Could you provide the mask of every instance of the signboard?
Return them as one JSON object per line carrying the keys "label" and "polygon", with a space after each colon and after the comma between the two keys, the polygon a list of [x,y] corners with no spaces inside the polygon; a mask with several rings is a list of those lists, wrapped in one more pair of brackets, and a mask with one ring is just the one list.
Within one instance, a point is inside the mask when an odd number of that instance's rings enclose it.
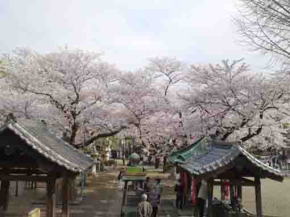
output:
{"label": "signboard", "polygon": [[28,213],[28,217],[40,217],[41,216],[40,209],[38,208],[36,208],[34,209]]}

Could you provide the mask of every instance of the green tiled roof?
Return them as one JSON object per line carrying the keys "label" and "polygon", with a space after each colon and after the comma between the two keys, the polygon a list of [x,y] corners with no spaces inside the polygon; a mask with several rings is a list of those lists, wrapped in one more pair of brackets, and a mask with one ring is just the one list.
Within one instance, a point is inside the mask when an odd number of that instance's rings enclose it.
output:
{"label": "green tiled roof", "polygon": [[193,155],[197,154],[206,153],[207,151],[208,138],[206,137],[202,137],[189,146],[183,149],[172,153],[169,157],[169,161],[172,163],[181,163],[185,161]]}

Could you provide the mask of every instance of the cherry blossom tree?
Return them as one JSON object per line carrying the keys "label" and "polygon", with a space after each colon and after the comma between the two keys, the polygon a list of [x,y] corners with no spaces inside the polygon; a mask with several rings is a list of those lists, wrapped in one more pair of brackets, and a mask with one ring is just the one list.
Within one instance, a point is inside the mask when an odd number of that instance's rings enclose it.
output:
{"label": "cherry blossom tree", "polygon": [[[28,112],[29,116],[24,116],[44,119],[56,126],[61,126],[61,130],[68,141],[73,145],[82,144],[88,144],[100,137],[114,135],[123,128],[123,120],[118,121],[116,115],[114,123],[108,114],[116,114],[115,109],[109,104],[111,103],[107,93],[109,87],[115,82],[114,75],[118,72],[113,66],[101,61],[99,54],[77,50],[71,50],[65,49],[58,52],[45,54],[39,54],[30,50],[22,49],[15,52],[11,55],[5,57],[8,64],[6,68],[7,72],[6,81],[16,97],[22,97],[26,107],[17,110],[24,111],[32,106],[34,108]],[[85,128],[90,131],[86,136],[86,141],[80,139],[83,135]],[[12,94],[8,95],[11,99]]]}
{"label": "cherry blossom tree", "polygon": [[236,61],[224,61],[220,64],[214,65],[187,65],[173,58],[164,57],[151,59],[148,65],[136,72],[121,72],[111,65],[102,61],[99,54],[78,50],[71,50],[65,49],[54,53],[40,54],[24,48],[1,58],[1,66],[2,76],[0,80],[0,117],[3,121],[7,114],[12,113],[19,117],[42,119],[47,121],[52,127],[63,133],[64,138],[73,145],[82,146],[88,146],[100,138],[114,136],[122,131],[122,135],[136,138],[141,148],[159,150],[160,153],[169,153],[178,142],[182,145],[190,143],[192,138],[208,135],[213,135],[223,140],[240,140],[248,145],[252,144],[265,148],[269,146],[277,147],[284,144],[284,132],[283,123],[289,123],[289,86],[287,73],[283,78],[264,76],[251,72],[248,66],[240,60]]}
{"label": "cherry blossom tree", "polygon": [[[186,64],[180,61],[175,58],[165,57],[157,57],[149,59],[149,64],[145,67],[146,71],[152,75],[154,79],[155,88],[159,91],[161,96],[164,98],[166,105],[166,109],[161,116],[166,117],[166,120],[160,121],[159,126],[163,129],[166,129],[168,138],[164,140],[164,143],[168,144],[167,140],[177,140],[175,139],[187,140],[186,135],[183,126],[183,116],[178,97],[177,93],[178,93],[184,84],[183,81],[184,76],[188,68]],[[160,126],[160,123],[164,123],[164,126]],[[171,119],[171,123],[167,122]],[[184,143],[187,141],[183,141],[180,143]],[[167,133],[171,131],[170,135]]]}
{"label": "cherry blossom tree", "polygon": [[152,84],[152,78],[145,73],[140,71],[134,73],[130,72],[123,74],[119,76],[118,83],[112,90],[113,92],[112,97],[114,102],[122,106],[119,108],[122,109],[123,113],[130,121],[134,126],[136,130],[136,136],[141,144],[145,147],[145,132],[146,124],[148,119],[161,109],[162,99],[158,96],[158,92],[153,88]]}
{"label": "cherry blossom tree", "polygon": [[290,34],[290,4],[289,0],[239,0],[238,8],[240,15],[235,19],[235,23],[242,38],[242,42],[255,50],[261,51],[263,53],[269,54],[278,59],[289,64],[290,52],[289,48],[290,40],[289,36]]}
{"label": "cherry blossom tree", "polygon": [[281,124],[286,117],[283,113],[282,107],[285,90],[276,85],[270,80],[260,75],[250,73],[248,66],[240,61],[224,61],[220,64],[214,65],[202,65],[200,66],[192,65],[187,80],[190,91],[183,95],[184,105],[187,111],[188,122],[187,125],[188,132],[192,131],[201,135],[213,135],[223,140],[238,140],[252,144],[266,146],[283,145],[283,140]]}
{"label": "cherry blossom tree", "polygon": [[185,70],[185,64],[174,58],[166,57],[158,58],[160,57],[157,57],[149,59],[149,64],[144,68],[146,68],[146,72],[150,73],[155,79],[158,87],[160,88],[163,93],[165,97],[168,96],[169,88],[179,83],[182,79],[182,75]]}

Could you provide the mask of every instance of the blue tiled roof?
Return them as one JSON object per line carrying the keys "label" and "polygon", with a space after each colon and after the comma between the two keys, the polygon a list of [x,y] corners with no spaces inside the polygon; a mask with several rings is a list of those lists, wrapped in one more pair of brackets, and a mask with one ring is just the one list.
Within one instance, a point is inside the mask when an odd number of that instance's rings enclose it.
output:
{"label": "blue tiled roof", "polygon": [[177,165],[190,173],[190,174],[198,176],[203,175],[210,173],[214,173],[220,169],[231,164],[231,163],[235,163],[235,160],[240,157],[244,158],[247,161],[254,167],[259,168],[263,173],[267,177],[273,178],[279,180],[283,180],[283,175],[280,170],[275,169],[267,165],[260,161],[248,152],[238,143],[228,143],[228,142],[212,140],[208,138],[201,141],[189,150],[183,151],[185,152],[180,151],[175,156],[176,159],[183,159],[175,162],[179,164]]}

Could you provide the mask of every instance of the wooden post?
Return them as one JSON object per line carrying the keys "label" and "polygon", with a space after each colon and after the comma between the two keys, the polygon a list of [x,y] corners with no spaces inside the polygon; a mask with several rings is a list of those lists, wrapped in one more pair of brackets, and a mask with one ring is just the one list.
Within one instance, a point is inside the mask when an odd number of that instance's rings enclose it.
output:
{"label": "wooden post", "polygon": [[234,195],[234,186],[231,182],[230,187],[230,200],[232,207],[234,204],[234,200],[235,202]]}
{"label": "wooden post", "polygon": [[2,207],[4,211],[6,211],[8,207],[9,197],[9,188],[10,184],[9,181],[5,180],[2,180],[1,182],[0,199],[0,207]]}
{"label": "wooden post", "polygon": [[237,187],[237,191],[238,199],[239,197],[242,202],[242,186],[240,183]]}
{"label": "wooden post", "polygon": [[4,209],[3,208],[4,198],[4,187],[3,180],[1,180],[0,191],[0,208]]}
{"label": "wooden post", "polygon": [[15,183],[15,197],[18,197],[19,189],[19,184],[17,180]]}
{"label": "wooden post", "polygon": [[212,205],[213,193],[213,180],[211,179],[209,179],[207,184],[208,190],[208,202],[207,215],[208,217],[212,217],[213,215]]}
{"label": "wooden post", "polygon": [[125,181],[123,192],[122,206],[124,206],[126,201],[127,193],[127,191],[128,181]]}
{"label": "wooden post", "polygon": [[70,180],[66,173],[63,179],[62,188],[62,217],[69,217],[69,182]]}
{"label": "wooden post", "polygon": [[55,179],[51,179],[51,177],[47,182],[47,213],[46,217],[55,217],[55,207],[56,203],[55,190]]}
{"label": "wooden post", "polygon": [[255,177],[255,188],[256,204],[256,213],[257,217],[262,217],[262,203],[261,190],[261,186],[260,179],[259,177]]}
{"label": "wooden post", "polygon": [[221,198],[220,198],[223,202],[225,199],[225,185],[223,184],[225,184],[224,180],[221,179],[220,182],[221,180],[220,190],[220,192]]}

